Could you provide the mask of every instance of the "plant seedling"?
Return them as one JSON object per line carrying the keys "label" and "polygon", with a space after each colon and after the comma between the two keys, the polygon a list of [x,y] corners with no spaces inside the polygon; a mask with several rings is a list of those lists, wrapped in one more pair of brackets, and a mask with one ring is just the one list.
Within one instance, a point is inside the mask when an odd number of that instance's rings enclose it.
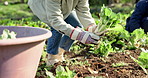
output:
{"label": "plant seedling", "polygon": [[124,62],[120,62],[118,63],[114,63],[113,62],[112,67],[117,67],[128,66],[128,64]]}
{"label": "plant seedling", "polygon": [[148,52],[141,52],[139,58],[138,56],[138,60],[131,56],[130,56],[134,61],[138,63],[141,68],[143,69],[146,74],[148,74],[147,70],[145,69],[148,68]]}

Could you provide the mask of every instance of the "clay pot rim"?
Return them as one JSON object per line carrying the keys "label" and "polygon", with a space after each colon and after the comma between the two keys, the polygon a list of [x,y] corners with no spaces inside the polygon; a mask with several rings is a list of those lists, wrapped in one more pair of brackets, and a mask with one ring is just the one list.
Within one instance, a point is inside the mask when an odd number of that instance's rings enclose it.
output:
{"label": "clay pot rim", "polygon": [[13,39],[0,40],[0,46],[4,46],[13,45],[23,44],[35,42],[40,41],[46,40],[47,38],[51,37],[52,34],[51,33],[49,30],[42,28],[36,27],[22,26],[0,26],[1,27],[25,27],[34,28],[46,31],[46,33],[45,34],[37,35],[38,36],[25,37]]}

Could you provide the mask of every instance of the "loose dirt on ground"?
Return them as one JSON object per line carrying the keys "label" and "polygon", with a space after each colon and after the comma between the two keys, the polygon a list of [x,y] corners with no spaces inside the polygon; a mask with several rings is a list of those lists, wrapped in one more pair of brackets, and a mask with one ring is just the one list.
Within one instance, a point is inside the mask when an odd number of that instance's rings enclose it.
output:
{"label": "loose dirt on ground", "polygon": [[[94,55],[93,54],[89,56],[85,56],[87,55],[86,53],[88,52],[84,51],[79,54],[76,54],[72,52],[67,52],[65,53],[66,59],[68,59],[74,62],[75,61],[84,62],[88,61],[88,63],[87,64],[79,65],[78,64],[72,65],[67,65],[67,64],[63,62],[63,63],[60,62],[55,64],[51,72],[55,73],[55,71],[54,71],[58,65],[67,66],[68,66],[70,70],[72,70],[76,72],[76,74],[75,78],[83,78],[91,76],[97,77],[110,78],[148,78],[148,74],[147,76],[145,73],[139,65],[132,60],[130,56],[132,56],[137,59],[140,53],[140,50],[134,50],[132,51],[133,50],[129,51],[117,53],[113,53],[109,54],[110,55],[106,58],[103,58],[97,57]],[[113,67],[113,62],[114,64],[121,63],[126,63],[122,66]],[[75,60],[73,59],[71,58],[75,58]]]}

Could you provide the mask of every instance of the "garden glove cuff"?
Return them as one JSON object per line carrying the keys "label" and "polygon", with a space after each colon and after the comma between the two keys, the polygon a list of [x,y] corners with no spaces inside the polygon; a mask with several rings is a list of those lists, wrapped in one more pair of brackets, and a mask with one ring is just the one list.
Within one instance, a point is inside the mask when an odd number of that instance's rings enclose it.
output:
{"label": "garden glove cuff", "polygon": [[94,33],[95,29],[96,31],[97,25],[93,24],[92,24],[88,26],[86,30],[87,31]]}
{"label": "garden glove cuff", "polygon": [[84,44],[97,44],[100,38],[100,37],[92,33],[87,31],[83,31],[83,30],[79,28],[75,28],[72,32],[70,38],[74,40],[77,40],[83,43]]}

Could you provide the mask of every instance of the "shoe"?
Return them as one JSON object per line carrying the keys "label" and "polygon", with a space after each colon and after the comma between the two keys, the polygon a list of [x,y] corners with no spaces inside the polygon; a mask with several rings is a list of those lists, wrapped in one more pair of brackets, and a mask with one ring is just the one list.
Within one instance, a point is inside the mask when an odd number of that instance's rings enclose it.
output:
{"label": "shoe", "polygon": [[59,49],[59,53],[55,55],[49,54],[47,54],[47,63],[46,61],[47,66],[54,65],[55,63],[65,61],[64,57],[63,56],[63,55],[65,51],[64,49],[60,48]]}

